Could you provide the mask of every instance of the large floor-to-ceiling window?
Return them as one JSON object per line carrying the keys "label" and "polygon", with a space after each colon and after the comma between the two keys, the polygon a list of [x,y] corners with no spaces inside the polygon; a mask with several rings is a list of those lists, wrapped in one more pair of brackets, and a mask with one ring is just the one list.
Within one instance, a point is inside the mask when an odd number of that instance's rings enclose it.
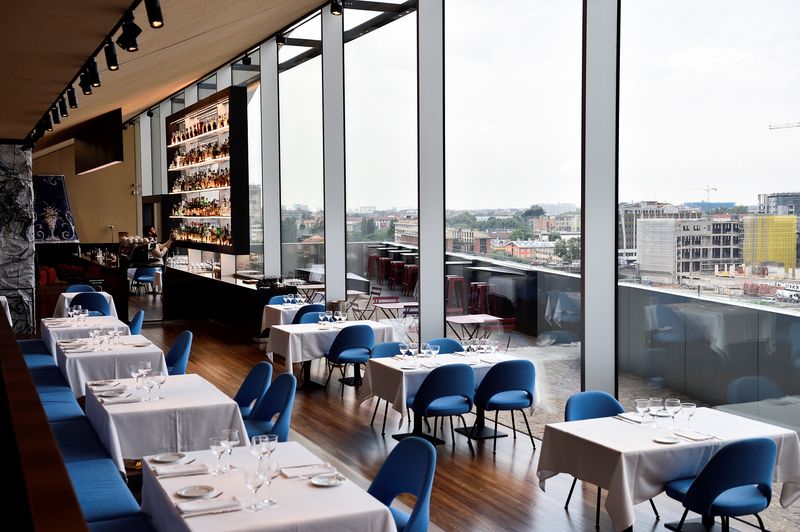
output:
{"label": "large floor-to-ceiling window", "polygon": [[544,422],[563,419],[563,407],[567,396],[581,389],[580,370],[581,128],[581,7],[580,2],[447,0],[445,4],[445,90],[446,250],[444,301],[448,335],[468,340],[486,336],[500,348],[534,361],[545,400],[537,410],[534,427],[541,434]]}
{"label": "large floor-to-ceiling window", "polygon": [[780,402],[800,392],[800,284],[797,280],[797,234],[800,205],[797,177],[800,173],[800,82],[796,59],[800,53],[800,4],[787,0],[765,2],[711,0],[704,2],[627,0],[623,3],[621,41],[618,243],[619,273],[618,383],[621,398],[628,402],[637,397],[674,397],[798,428],[797,419]]}

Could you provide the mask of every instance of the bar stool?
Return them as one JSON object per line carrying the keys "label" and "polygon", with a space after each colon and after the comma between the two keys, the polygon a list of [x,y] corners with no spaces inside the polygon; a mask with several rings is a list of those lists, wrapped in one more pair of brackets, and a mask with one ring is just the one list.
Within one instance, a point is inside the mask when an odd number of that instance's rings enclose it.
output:
{"label": "bar stool", "polygon": [[383,285],[384,281],[388,279],[388,276],[390,272],[390,267],[391,259],[387,257],[381,257],[379,260],[378,278],[377,279],[378,284]]}
{"label": "bar stool", "polygon": [[465,281],[463,276],[457,275],[446,275],[447,287],[447,300],[446,309],[465,309],[466,296]]}
{"label": "bar stool", "polygon": [[404,274],[402,286],[402,294],[410,296],[413,292],[415,288],[417,283],[419,270],[419,266],[414,264],[407,264],[404,270]]}
{"label": "bar stool", "polygon": [[399,260],[395,261],[393,260],[390,264],[390,281],[389,288],[394,290],[397,286],[402,284],[402,280],[403,270],[405,263]]}
{"label": "bar stool", "polygon": [[476,314],[485,314],[486,312],[488,302],[487,297],[489,284],[486,282],[472,282],[470,285],[469,312]]}
{"label": "bar stool", "polygon": [[367,275],[370,280],[377,278],[378,273],[379,269],[379,262],[381,257],[376,254],[374,255],[369,255],[368,260],[368,273]]}

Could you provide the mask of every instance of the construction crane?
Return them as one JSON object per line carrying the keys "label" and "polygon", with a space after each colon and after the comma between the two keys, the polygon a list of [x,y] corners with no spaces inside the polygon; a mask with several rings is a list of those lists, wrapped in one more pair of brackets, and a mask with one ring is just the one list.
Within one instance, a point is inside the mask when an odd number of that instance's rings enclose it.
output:
{"label": "construction crane", "polygon": [[768,125],[770,130],[783,129],[789,128],[800,127],[800,122],[796,122],[798,123],[788,123],[772,125]]}
{"label": "construction crane", "polygon": [[688,187],[689,189],[694,190],[703,190],[706,192],[707,200],[706,198],[706,203],[710,203],[710,192],[713,191],[717,191],[718,189],[709,185],[704,186],[706,187]]}

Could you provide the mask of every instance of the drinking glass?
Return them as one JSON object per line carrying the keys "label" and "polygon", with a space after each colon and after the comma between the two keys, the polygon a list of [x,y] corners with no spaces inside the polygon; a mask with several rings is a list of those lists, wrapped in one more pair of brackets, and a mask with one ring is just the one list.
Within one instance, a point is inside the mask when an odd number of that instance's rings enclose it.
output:
{"label": "drinking glass", "polygon": [[338,311],[338,310],[334,312],[333,316],[335,321],[337,322],[341,322],[341,311]]}
{"label": "drinking glass", "polygon": [[325,311],[325,318],[327,322],[333,322],[333,315],[332,311]]}
{"label": "drinking glass", "polygon": [[407,357],[408,358],[414,358],[417,352],[417,344],[412,342],[408,344]]}
{"label": "drinking glass", "polygon": [[409,348],[408,344],[402,342],[398,344],[399,354],[402,356],[406,356],[406,354]]}
{"label": "drinking glass", "polygon": [[153,400],[161,400],[165,398],[160,395],[161,386],[166,382],[167,376],[158,372],[153,374],[153,381],[156,388],[156,396]]}
{"label": "drinking glass", "polygon": [[297,295],[295,294],[291,294],[290,297],[289,302],[293,304],[296,304],[297,302]]}
{"label": "drinking glass", "polygon": [[101,330],[97,329],[94,328],[89,330],[89,337],[91,341],[91,343],[94,347],[97,343],[97,336],[100,331]]}
{"label": "drinking glass", "polygon": [[324,312],[319,312],[318,315],[318,323],[320,326],[324,326],[326,323],[326,317]]}
{"label": "drinking glass", "polygon": [[671,420],[671,427],[673,431],[675,428],[675,415],[680,411],[681,407],[681,400],[673,398],[668,398],[665,402],[665,410],[670,414]]}
{"label": "drinking glass", "polygon": [[251,438],[250,452],[258,458],[258,463],[260,468],[262,465],[263,457],[269,453],[268,440],[267,435],[256,435]]}
{"label": "drinking glass", "polygon": [[69,306],[67,309],[67,314],[69,318],[73,318],[75,317],[76,309],[73,307],[75,306]]}
{"label": "drinking glass", "polygon": [[438,345],[433,344],[431,345],[430,346],[430,350],[431,356],[435,357],[436,356],[439,354],[440,350],[440,346]]}
{"label": "drinking glass", "polygon": [[261,466],[255,466],[257,467],[244,469],[244,478],[245,486],[252,494],[252,503],[244,508],[246,511],[258,511],[261,507],[258,503],[256,494],[258,490],[263,484],[268,473]]}
{"label": "drinking glass", "polygon": [[216,467],[212,474],[217,475],[221,474],[222,470],[222,456],[225,452],[225,447],[222,445],[226,438],[220,437],[213,437],[209,439],[210,449],[213,455],[217,457],[217,462]]}
{"label": "drinking glass", "polygon": [[290,299],[288,295],[283,295],[283,298],[284,304],[288,304]]}
{"label": "drinking glass", "polygon": [[694,415],[696,411],[696,403],[681,403],[681,407],[680,411],[682,415],[686,420],[686,425],[689,429],[691,419]]}
{"label": "drinking glass", "polygon": [[80,309],[80,314],[79,321],[80,319],[82,325],[86,325],[87,318],[89,317],[90,313],[91,312],[87,309],[82,309],[81,311]]}
{"label": "drinking glass", "polygon": [[297,298],[297,300],[301,305],[305,303],[307,298],[306,297],[302,295],[299,295],[295,298]]}
{"label": "drinking glass", "polygon": [[420,357],[422,358],[426,358],[430,356],[430,345],[427,343],[422,343],[420,347]]}
{"label": "drinking glass", "polygon": [[663,409],[663,399],[654,397],[649,398],[649,410],[651,414],[656,415],[659,411]]}
{"label": "drinking glass", "polygon": [[155,386],[155,376],[152,371],[148,370],[142,374],[143,385],[146,390],[146,395],[144,400],[149,401],[153,400],[151,397],[152,390]]}
{"label": "drinking glass", "polygon": [[233,469],[230,463],[233,447],[238,445],[240,441],[239,436],[239,431],[235,429],[226,429],[222,431],[222,435],[224,439],[222,444],[226,451],[229,457],[229,464],[223,468],[227,471]]}
{"label": "drinking glass", "polygon": [[280,472],[280,468],[279,461],[273,456],[274,452],[277,448],[278,442],[278,436],[273,434],[268,434],[267,436],[268,459],[266,465],[267,472],[266,477],[266,481],[268,484],[268,492],[267,499],[263,500],[261,505],[268,506],[275,504],[278,502],[271,497],[271,487],[273,480],[279,476]]}
{"label": "drinking glass", "polygon": [[636,411],[640,414],[641,418],[641,424],[644,425],[644,417],[650,407],[650,403],[649,399],[635,399],[635,407]]}

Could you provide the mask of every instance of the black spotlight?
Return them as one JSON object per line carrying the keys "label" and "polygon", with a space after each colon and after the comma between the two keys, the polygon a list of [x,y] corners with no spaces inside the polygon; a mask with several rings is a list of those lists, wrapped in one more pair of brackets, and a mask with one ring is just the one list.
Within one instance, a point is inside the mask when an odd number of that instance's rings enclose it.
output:
{"label": "black spotlight", "polygon": [[115,71],[119,69],[119,65],[115,48],[112,42],[108,41],[105,46],[104,50],[107,67],[109,71]]}
{"label": "black spotlight", "polygon": [[283,34],[280,34],[276,35],[276,43],[278,47],[283,47],[286,43],[286,38]]}
{"label": "black spotlight", "polygon": [[74,109],[78,108],[78,104],[74,87],[70,86],[67,91],[67,97],[68,103],[70,108]]}
{"label": "black spotlight", "polygon": [[58,105],[59,113],[61,117],[68,117],[67,103],[63,95],[58,99]]}
{"label": "black spotlight", "polygon": [[343,12],[343,8],[342,1],[340,0],[332,0],[330,6],[330,11],[332,15],[337,16],[341,16]]}
{"label": "black spotlight", "polygon": [[151,118],[154,114],[152,110],[153,109],[148,109],[146,115]]}
{"label": "black spotlight", "polygon": [[92,85],[88,78],[85,72],[80,75],[79,87],[80,86],[84,95],[92,95]]}
{"label": "black spotlight", "polygon": [[53,131],[53,127],[49,113],[45,113],[45,114],[42,119],[42,123],[46,131]]}
{"label": "black spotlight", "polygon": [[50,113],[52,121],[52,123],[56,124],[60,124],[61,122],[59,114],[57,109],[55,106],[51,108]]}
{"label": "black spotlight", "polygon": [[90,83],[92,87],[100,87],[101,83],[99,75],[98,65],[94,57],[89,59],[87,64],[86,71],[87,78]]}
{"label": "black spotlight", "polygon": [[140,27],[135,24],[133,15],[130,11],[125,14],[122,26],[122,32],[117,40],[117,44],[123,49],[129,52],[134,52],[139,50],[138,45],[137,38],[142,31]]}
{"label": "black spotlight", "polygon": [[246,54],[241,60],[242,64],[247,66],[251,65],[252,61],[252,60],[249,55],[250,54]]}
{"label": "black spotlight", "polygon": [[163,27],[164,23],[163,17],[159,0],[145,0],[145,5],[148,19],[149,23],[152,28],[159,28]]}

